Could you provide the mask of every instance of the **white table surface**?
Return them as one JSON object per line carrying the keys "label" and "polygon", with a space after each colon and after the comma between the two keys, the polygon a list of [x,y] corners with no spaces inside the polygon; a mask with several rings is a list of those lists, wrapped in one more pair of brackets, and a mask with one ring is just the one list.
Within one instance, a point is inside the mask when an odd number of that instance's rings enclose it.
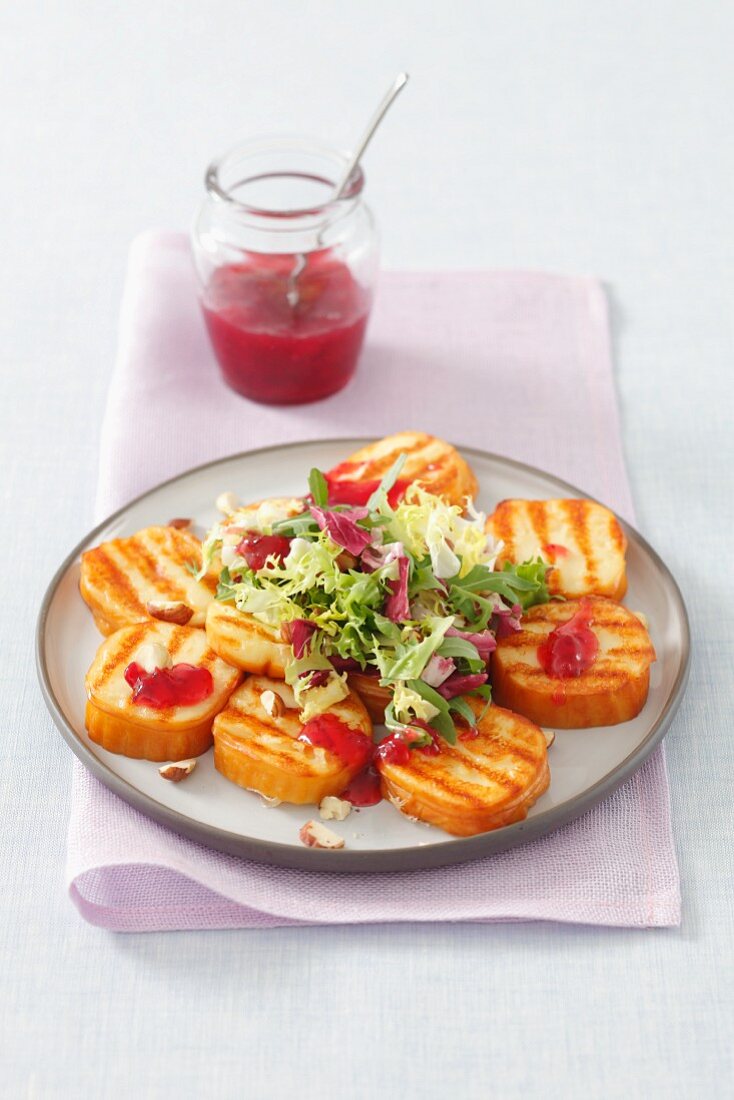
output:
{"label": "white table surface", "polygon": [[[0,308],[2,491],[5,539],[0,680],[7,706],[2,728],[0,950],[2,1096],[14,1097],[605,1097],[700,1097],[732,1095],[732,663],[732,295],[734,288],[733,6],[724,2],[545,0],[511,2],[281,2],[127,0],[121,5],[50,1],[4,6],[0,30],[2,241]],[[36,606],[55,565],[91,524],[100,420],[116,341],[116,321],[129,239],[142,228],[188,225],[208,157],[254,131],[307,131],[347,146],[389,79],[404,66],[413,78],[367,159],[368,190],[382,227],[386,267],[524,267],[599,274],[611,291],[625,442],[640,527],[673,567],[689,602],[696,645],[689,693],[666,741],[685,908],[681,930],[628,931],[533,925],[330,928],[118,936],[85,925],[63,892],[63,868],[71,756],[43,709],[31,659]]]}

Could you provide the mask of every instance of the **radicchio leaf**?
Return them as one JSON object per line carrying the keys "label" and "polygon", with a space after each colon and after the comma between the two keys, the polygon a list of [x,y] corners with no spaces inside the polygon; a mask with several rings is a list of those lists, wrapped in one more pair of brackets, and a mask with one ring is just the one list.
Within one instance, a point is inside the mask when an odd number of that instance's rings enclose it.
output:
{"label": "radicchio leaf", "polygon": [[290,642],[295,659],[301,659],[309,652],[312,638],[317,629],[316,625],[304,619],[295,619],[282,624],[281,633],[285,641]]}
{"label": "radicchio leaf", "polygon": [[449,700],[459,695],[469,693],[485,683],[489,677],[486,673],[478,673],[464,675],[458,674],[454,674],[450,677],[436,689],[443,698]]}
{"label": "radicchio leaf", "polygon": [[352,509],[348,512],[339,512],[327,511],[312,505],[310,510],[320,529],[325,530],[333,542],[358,557],[371,541],[371,533],[363,528],[359,527],[357,521],[364,518],[369,514],[368,509],[361,507]]}
{"label": "radicchio leaf", "polygon": [[447,680],[456,669],[456,665],[453,659],[434,654],[429,661],[422,673],[420,678],[430,686],[437,688]]}
{"label": "radicchio leaf", "polygon": [[408,581],[410,564],[407,556],[397,557],[398,569],[398,578],[387,582],[391,594],[386,601],[384,611],[387,618],[394,622],[399,622],[408,618],[410,613],[408,594]]}
{"label": "radicchio leaf", "polygon": [[491,621],[493,629],[498,640],[522,629],[520,621],[522,613],[522,608],[520,604],[516,602],[511,608],[505,607],[496,609]]}
{"label": "radicchio leaf", "polygon": [[[333,655],[328,658],[337,672],[363,671],[358,661],[352,658],[345,658],[337,655]],[[374,670],[368,669],[363,672],[371,675]]]}
{"label": "radicchio leaf", "polygon": [[308,679],[308,689],[324,686],[328,681],[330,674],[330,670],[326,669],[316,669],[314,670],[307,670],[301,673],[299,679]]}

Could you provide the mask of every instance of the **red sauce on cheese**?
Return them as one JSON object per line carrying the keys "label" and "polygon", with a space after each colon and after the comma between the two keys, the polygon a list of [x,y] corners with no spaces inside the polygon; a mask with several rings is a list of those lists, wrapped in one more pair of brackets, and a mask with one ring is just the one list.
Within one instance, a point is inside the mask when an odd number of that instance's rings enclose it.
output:
{"label": "red sauce on cheese", "polygon": [[[599,644],[598,639],[590,627],[592,620],[591,606],[582,599],[580,609],[571,619],[554,629],[538,647],[538,658],[543,671],[550,677],[563,680],[579,677],[593,665],[598,654]],[[557,692],[559,704],[564,701],[565,696]]]}
{"label": "red sauce on cheese", "polygon": [[381,801],[380,776],[370,765],[357,775],[349,784],[340,797],[348,801],[356,807],[365,807],[375,805]]}
{"label": "red sauce on cheese", "polygon": [[213,678],[208,669],[196,667],[186,663],[181,663],[168,668],[159,668],[150,673],[133,661],[125,670],[124,676],[127,683],[132,689],[132,703],[143,705],[156,709],[194,705],[202,701],[213,693]]}
{"label": "red sauce on cheese", "polygon": [[397,733],[392,733],[378,743],[374,751],[375,758],[386,763],[401,765],[409,764],[411,751],[403,738]]}
{"label": "red sauce on cheese", "polygon": [[251,531],[244,536],[235,549],[236,554],[244,559],[249,567],[254,570],[259,570],[263,568],[268,558],[273,558],[280,563],[288,555],[290,548],[290,538],[274,535],[266,535]]}
{"label": "red sauce on cheese", "polygon": [[306,723],[297,739],[325,749],[334,753],[348,767],[364,766],[370,759],[372,752],[372,741],[366,734],[347,725],[333,714],[326,713],[317,716]]}
{"label": "red sauce on cheese", "polygon": [[569,549],[563,545],[554,543],[547,543],[542,548],[543,552],[547,555],[551,562],[556,562],[559,558],[563,558],[569,556]]}
{"label": "red sauce on cheese", "polygon": [[[330,505],[341,504],[356,506],[365,506],[373,492],[379,487],[381,479],[361,479],[355,480],[352,475],[360,468],[362,464],[349,462],[344,462],[326,473],[325,478],[327,482]],[[398,479],[388,493],[388,501],[394,507],[402,498],[411,483],[407,480]]]}

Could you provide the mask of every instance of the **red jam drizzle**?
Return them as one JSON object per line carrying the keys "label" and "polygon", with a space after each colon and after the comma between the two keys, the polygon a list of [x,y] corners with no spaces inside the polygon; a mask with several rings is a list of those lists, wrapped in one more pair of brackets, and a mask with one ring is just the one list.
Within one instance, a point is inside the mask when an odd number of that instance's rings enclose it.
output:
{"label": "red jam drizzle", "polygon": [[144,705],[156,709],[194,705],[202,701],[213,693],[213,678],[208,669],[196,667],[186,663],[181,663],[168,668],[158,668],[149,673],[135,662],[131,662],[125,670],[124,675],[126,681],[132,689],[132,703],[139,705]]}
{"label": "red jam drizzle", "polygon": [[541,549],[553,563],[560,559],[569,556],[569,549],[563,545],[554,543],[547,543]]}
{"label": "red jam drizzle", "polygon": [[245,560],[250,569],[257,570],[263,569],[268,558],[274,558],[279,564],[288,555],[290,548],[290,539],[281,536],[261,534],[252,530],[244,536],[235,549],[235,553]]}
{"label": "red jam drizzle", "polygon": [[325,713],[313,718],[305,724],[297,740],[326,749],[336,754],[345,765],[350,767],[367,765],[372,753],[372,741],[366,734],[347,725],[333,714]]}
{"label": "red jam drizzle", "polygon": [[378,804],[381,800],[380,777],[371,765],[356,775],[339,797],[358,807],[365,807]]}
{"label": "red jam drizzle", "polygon": [[204,293],[202,307],[209,335],[226,381],[234,389],[257,402],[288,404],[318,400],[340,390],[354,374],[365,331],[370,305],[370,294],[354,279],[347,265],[340,261],[330,248],[307,254],[304,266],[294,282],[294,273],[304,258],[290,254],[246,254],[242,262],[222,266],[213,273]]}
{"label": "red jam drizzle", "polygon": [[476,739],[479,735],[479,730],[476,726],[472,727],[468,727],[468,726],[458,733],[458,740],[463,741],[470,741]]}
{"label": "red jam drizzle", "polygon": [[[560,626],[556,627],[538,647],[537,653],[540,665],[548,676],[563,680],[579,677],[591,667],[596,659],[599,647],[598,639],[590,628],[592,620],[591,606],[582,599],[580,609],[572,618]],[[554,702],[562,703],[565,698],[565,691],[562,698],[559,691],[559,699],[554,694]]]}
{"label": "red jam drizzle", "polygon": [[[375,479],[355,480],[351,475],[360,468],[361,463],[343,462],[325,474],[328,488],[329,505],[342,504],[356,506],[365,506],[373,492],[379,487],[381,479]],[[393,507],[401,500],[410,484],[410,481],[398,479],[388,493],[388,501]]]}
{"label": "red jam drizzle", "polygon": [[399,733],[395,732],[382,739],[374,750],[374,757],[385,763],[400,765],[405,765],[409,763],[411,751],[408,745]]}

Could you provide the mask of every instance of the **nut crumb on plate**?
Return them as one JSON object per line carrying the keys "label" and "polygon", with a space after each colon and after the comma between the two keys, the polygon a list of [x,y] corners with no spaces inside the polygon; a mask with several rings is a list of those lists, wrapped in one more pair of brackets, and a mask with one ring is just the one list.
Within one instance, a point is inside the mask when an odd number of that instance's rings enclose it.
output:
{"label": "nut crumb on plate", "polygon": [[159,774],[162,778],[172,782],[179,782],[192,773],[195,768],[197,763],[197,759],[190,759],[162,765],[159,769]]}
{"label": "nut crumb on plate", "polygon": [[323,798],[319,806],[320,817],[324,820],[344,820],[350,813],[352,809],[352,805],[349,801],[330,795]]}
{"label": "nut crumb on plate", "polygon": [[303,825],[299,833],[300,840],[307,847],[335,850],[344,848],[345,842],[343,838],[317,821],[311,820]]}

